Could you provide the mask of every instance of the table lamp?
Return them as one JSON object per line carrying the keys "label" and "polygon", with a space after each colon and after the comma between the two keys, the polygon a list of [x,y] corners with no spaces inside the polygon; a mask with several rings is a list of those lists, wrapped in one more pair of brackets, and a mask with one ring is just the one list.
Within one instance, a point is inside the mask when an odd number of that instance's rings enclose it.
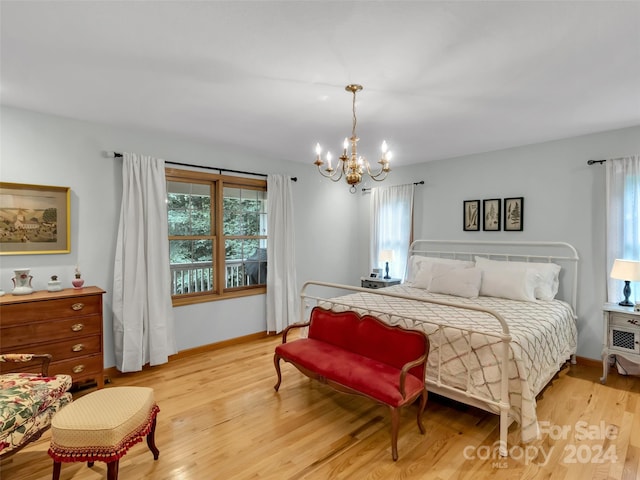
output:
{"label": "table lamp", "polygon": [[385,262],[385,274],[384,279],[389,279],[391,278],[389,274],[389,262],[394,260],[393,259],[394,255],[392,250],[386,249],[381,251],[380,256],[380,261]]}
{"label": "table lamp", "polygon": [[631,306],[635,305],[629,300],[631,293],[630,281],[640,281],[640,261],[636,261],[619,259],[615,259],[610,275],[611,278],[625,281],[623,292],[625,299],[618,304],[621,306]]}

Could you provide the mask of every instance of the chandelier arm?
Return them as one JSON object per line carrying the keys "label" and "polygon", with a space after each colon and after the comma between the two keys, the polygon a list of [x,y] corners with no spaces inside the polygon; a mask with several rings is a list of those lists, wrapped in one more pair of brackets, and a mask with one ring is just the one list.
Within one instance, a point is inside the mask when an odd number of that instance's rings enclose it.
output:
{"label": "chandelier arm", "polygon": [[[373,180],[380,181],[384,180],[390,170],[388,166],[388,163],[383,164],[378,172],[374,174],[374,173],[371,172],[370,166],[368,161],[365,161],[365,165],[367,172],[367,173]],[[384,176],[378,180],[378,176],[379,177],[384,174]]]}

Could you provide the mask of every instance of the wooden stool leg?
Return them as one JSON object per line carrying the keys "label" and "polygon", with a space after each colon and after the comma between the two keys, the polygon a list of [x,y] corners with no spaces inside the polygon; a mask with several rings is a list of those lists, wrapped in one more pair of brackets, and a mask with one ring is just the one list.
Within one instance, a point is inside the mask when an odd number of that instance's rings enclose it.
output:
{"label": "wooden stool leg", "polygon": [[118,476],[119,460],[114,460],[114,461],[107,463],[107,479],[110,480],[117,480]]}
{"label": "wooden stool leg", "polygon": [[87,464],[88,468],[92,468],[94,464],[94,462],[92,461],[88,461]]}
{"label": "wooden stool leg", "polygon": [[156,446],[155,443],[155,434],[156,422],[156,418],[154,417],[150,432],[147,436],[147,444],[154,457],[154,460],[157,460],[159,456],[159,451]]}
{"label": "wooden stool leg", "polygon": [[59,462],[55,462],[54,460],[53,471],[52,480],[59,480],[60,476],[61,468],[61,463]]}

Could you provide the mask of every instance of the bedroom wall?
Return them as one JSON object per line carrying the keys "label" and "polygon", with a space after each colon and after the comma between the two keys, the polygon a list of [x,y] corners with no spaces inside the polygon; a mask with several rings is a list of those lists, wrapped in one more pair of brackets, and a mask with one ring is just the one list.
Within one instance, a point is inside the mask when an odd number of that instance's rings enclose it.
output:
{"label": "bedroom wall", "polygon": [[[157,156],[168,160],[267,173],[287,173],[300,179],[294,184],[296,251],[299,285],[311,279],[358,285],[360,276],[368,272],[369,194],[350,195],[345,184],[335,184],[319,177],[310,164],[262,157],[259,153],[159,133],[78,121],[3,106],[0,110],[0,181],[70,187],[72,192],[72,240],[71,254],[0,256],[0,287],[10,293],[14,268],[31,267],[36,289],[44,289],[49,276],[56,273],[68,287],[75,264],[79,264],[88,285],[98,285],[105,289],[105,367],[114,366],[111,303],[115,242],[121,192],[120,160],[103,158],[103,150],[130,151]],[[415,238],[561,240],[574,244],[580,255],[581,285],[578,300],[579,332],[578,355],[598,360],[601,353],[601,305],[605,298],[604,233],[604,167],[585,165],[588,158],[604,158],[640,152],[640,127],[620,130],[482,154],[395,168],[386,185],[425,180],[426,184],[415,188]],[[177,342],[179,351],[266,330],[264,295],[175,308]],[[463,199],[503,198],[509,196],[525,196],[524,232],[463,232],[461,226],[461,206]]]}
{"label": "bedroom wall", "polygon": [[[87,285],[98,285],[107,291],[104,299],[105,367],[114,366],[112,326],[112,305],[113,261],[121,195],[121,160],[104,158],[103,151],[128,151],[160,157],[167,160],[266,173],[283,173],[298,177],[298,182],[293,184],[296,236],[296,252],[299,282],[311,279],[353,284],[360,276],[343,247],[355,243],[357,228],[351,221],[357,209],[357,202],[352,199],[348,191],[320,178],[311,166],[313,152],[309,151],[309,164],[266,158],[257,153],[219,145],[209,145],[189,139],[153,132],[89,123],[2,106],[0,129],[0,181],[71,187],[71,254],[0,256],[0,286],[6,293],[12,290],[13,268],[30,267],[35,290],[44,290],[50,275],[57,274],[65,287],[69,287],[75,265],[79,265]],[[177,346],[180,351],[266,330],[265,295],[260,295],[175,308]]]}
{"label": "bedroom wall", "polygon": [[[602,303],[606,301],[605,232],[605,165],[587,165],[587,159],[603,159],[632,154],[640,153],[640,126],[557,141],[397,168],[388,181],[390,185],[424,180],[426,185],[416,187],[415,202],[415,238],[448,239],[563,241],[575,246],[579,254],[578,328],[579,332],[578,355],[599,360],[602,343]],[[463,232],[462,227],[462,200],[514,197],[524,196],[524,232]],[[368,236],[368,195],[361,195],[361,233]],[[360,260],[366,271],[368,261],[366,254]]]}

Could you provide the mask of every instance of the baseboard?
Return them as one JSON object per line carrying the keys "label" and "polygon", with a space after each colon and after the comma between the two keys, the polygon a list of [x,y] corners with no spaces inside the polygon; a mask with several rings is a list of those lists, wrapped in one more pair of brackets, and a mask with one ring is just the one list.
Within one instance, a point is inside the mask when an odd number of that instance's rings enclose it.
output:
{"label": "baseboard", "polygon": [[[173,355],[169,356],[169,362],[199,354],[218,350],[227,347],[241,344],[273,336],[274,334],[263,331],[218,342],[188,349],[179,352]],[[104,368],[105,383],[109,383],[109,378],[116,377],[126,374],[121,372],[115,367]],[[147,364],[143,366],[143,371],[152,367]],[[152,368],[163,367],[161,365]]]}
{"label": "baseboard", "polygon": [[585,357],[577,356],[576,357],[576,363],[579,365],[591,367],[597,367],[602,368],[602,360],[598,360]]}

